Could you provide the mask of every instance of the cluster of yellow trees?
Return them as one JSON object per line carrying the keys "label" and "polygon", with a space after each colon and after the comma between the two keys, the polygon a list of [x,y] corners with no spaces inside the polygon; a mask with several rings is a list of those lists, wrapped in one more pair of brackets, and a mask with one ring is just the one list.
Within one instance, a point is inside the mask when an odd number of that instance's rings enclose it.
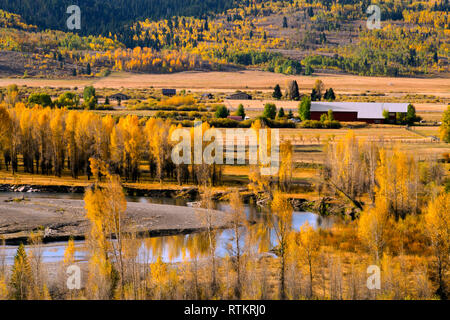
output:
{"label": "cluster of yellow trees", "polygon": [[25,23],[20,15],[19,15],[4,11],[5,10],[0,10],[0,27],[5,28],[17,28],[25,30],[31,30],[36,29],[36,26],[29,25]]}
{"label": "cluster of yellow trees", "polygon": [[450,17],[448,12],[434,11],[429,11],[425,10],[416,12],[406,10],[403,12],[403,16],[406,23],[425,25],[433,25],[437,29],[449,29],[450,21]]}
{"label": "cluster of yellow trees", "polygon": [[[293,209],[286,195],[273,190],[273,199],[270,203],[271,212],[261,218],[263,223],[253,224],[248,222],[239,192],[231,193],[228,215],[231,234],[226,240],[227,255],[218,257],[216,251],[221,231],[213,228],[215,217],[210,190],[203,190],[198,217],[206,232],[191,235],[142,239],[130,232],[132,225],[126,214],[126,201],[118,177],[110,173],[110,168],[104,162],[92,159],[91,166],[96,178],[95,183],[85,194],[86,214],[91,226],[86,238],[87,265],[83,273],[83,284],[80,290],[67,290],[64,273],[67,267],[76,263],[74,241],[69,241],[60,269],[60,276],[51,280],[43,274],[44,266],[39,256],[40,238],[34,234],[28,254],[21,245],[17,252],[11,271],[0,270],[0,298],[25,299],[231,299],[428,299],[448,297],[450,232],[449,221],[450,198],[446,194],[434,195],[420,215],[412,214],[397,220],[377,189],[377,200],[374,207],[363,212],[357,221],[338,224],[331,230],[316,230],[306,222],[299,230],[292,230]],[[381,268],[381,289],[372,290],[367,287],[367,266],[376,264]],[[170,261],[164,262],[162,256],[164,252]],[[176,258],[181,256],[181,262],[170,263]],[[267,255],[270,249],[276,256]],[[100,176],[107,177],[100,184]]]}
{"label": "cluster of yellow trees", "polygon": [[373,203],[376,198],[383,198],[385,203],[397,218],[412,213],[417,213],[427,200],[429,195],[434,193],[444,181],[445,175],[445,167],[436,159],[431,158],[426,161],[420,162],[414,157],[400,151],[398,146],[388,147],[378,142],[355,138],[355,133],[351,131],[341,140],[328,142],[326,149],[326,159],[322,174],[323,180],[334,190],[342,194],[358,206],[362,207],[358,201],[368,195]]}
{"label": "cluster of yellow trees", "polygon": [[102,66],[109,66],[113,69],[119,71],[127,70],[128,71],[141,71],[158,73],[161,72],[169,73],[210,67],[209,63],[203,60],[199,55],[182,51],[166,50],[159,51],[149,48],[137,47],[133,49],[118,49],[111,51],[92,53],[88,53],[81,58],[81,62],[85,64],[89,63],[93,66],[97,65]]}
{"label": "cluster of yellow trees", "polygon": [[[35,174],[53,174],[60,177],[69,174],[74,178],[84,175],[90,179],[93,174],[89,162],[90,158],[101,159],[109,164],[112,171],[128,181],[139,181],[143,172],[148,172],[151,179],[161,182],[165,180],[176,181],[180,184],[191,182],[197,184],[216,184],[222,181],[223,164],[185,164],[175,165],[172,161],[172,149],[179,142],[171,140],[171,135],[174,130],[181,127],[159,118],[140,119],[136,116],[129,115],[116,120],[110,116],[102,116],[93,112],[68,111],[67,109],[58,109],[44,108],[38,105],[31,108],[19,101],[14,91],[7,95],[6,104],[11,102],[14,107],[0,106],[0,169],[4,166],[6,170],[11,170],[13,174],[20,171],[22,166],[24,172]],[[287,149],[283,145],[282,154],[286,160],[280,171],[280,183],[288,187],[292,174],[292,146]],[[257,133],[262,126],[258,120],[252,127]],[[202,125],[203,133],[211,127],[205,121]],[[211,143],[203,142],[203,150]],[[191,136],[194,136],[194,128],[191,128]],[[193,160],[193,149],[191,156]]]}
{"label": "cluster of yellow trees", "polygon": [[225,64],[229,62],[225,57],[227,53],[258,51],[283,47],[287,46],[288,40],[274,37],[267,37],[267,28],[255,26],[256,22],[247,19],[228,22],[221,20],[209,20],[183,17],[175,20],[165,20],[154,22],[146,21],[138,23],[134,28],[140,30],[141,34],[135,37],[135,41],[141,41],[156,48],[138,47],[131,49],[119,49],[91,54],[87,53],[81,60],[82,63],[90,63],[94,65],[109,65],[118,70],[157,72],[173,72],[203,68],[210,68],[217,69],[216,64]]}

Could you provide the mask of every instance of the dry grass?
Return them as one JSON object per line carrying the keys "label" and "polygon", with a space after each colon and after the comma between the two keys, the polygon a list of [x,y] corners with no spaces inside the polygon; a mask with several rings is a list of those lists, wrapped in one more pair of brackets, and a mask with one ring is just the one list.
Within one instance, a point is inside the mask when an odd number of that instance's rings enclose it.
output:
{"label": "dry grass", "polygon": [[348,75],[321,74],[316,76],[291,76],[260,71],[245,70],[238,72],[186,72],[170,74],[130,74],[124,73],[112,75],[96,82],[95,87],[110,87],[114,88],[127,87],[148,87],[163,88],[168,87],[190,89],[228,90],[233,89],[266,90],[272,90],[276,84],[284,85],[289,80],[297,80],[301,91],[304,90],[309,92],[318,78],[322,79],[327,87],[333,87],[338,93],[373,92],[387,93],[391,92],[421,94],[437,94],[449,97],[448,79],[440,78],[430,79],[408,78],[370,77],[363,77]]}
{"label": "dry grass", "polygon": [[401,78],[379,77],[364,77],[349,75],[322,74],[311,76],[291,76],[260,71],[245,70],[237,72],[185,72],[170,74],[148,74],[114,73],[108,77],[99,79],[87,80],[14,79],[6,78],[0,80],[0,86],[6,86],[13,83],[30,86],[43,87],[47,86],[54,87],[81,87],[93,83],[98,88],[146,88],[150,87],[161,88],[172,88],[215,91],[246,90],[256,90],[271,91],[276,84],[284,85],[289,80],[297,80],[301,92],[309,92],[318,78],[325,82],[326,87],[333,87],[337,93],[343,94],[350,93],[364,93],[368,92],[375,93],[404,93],[438,95],[444,97],[450,97],[450,92],[447,78]]}

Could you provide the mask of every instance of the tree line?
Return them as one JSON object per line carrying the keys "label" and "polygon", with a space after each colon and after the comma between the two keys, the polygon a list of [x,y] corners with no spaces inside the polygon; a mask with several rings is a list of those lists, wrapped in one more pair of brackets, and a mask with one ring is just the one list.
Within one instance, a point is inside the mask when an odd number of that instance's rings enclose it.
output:
{"label": "tree line", "polygon": [[127,29],[124,25],[130,25],[134,22],[139,20],[148,19],[156,20],[165,18],[168,16],[200,16],[215,12],[221,12],[229,8],[234,4],[235,0],[221,0],[217,1],[207,0],[171,0],[167,1],[155,0],[119,0],[114,2],[102,0],[82,0],[72,1],[66,0],[58,1],[36,0],[22,0],[13,2],[6,0],[0,0],[0,7],[6,11],[12,12],[20,15],[29,23],[37,26],[41,29],[66,30],[66,21],[69,16],[66,12],[67,8],[71,5],[78,5],[81,9],[83,23],[80,33],[84,35],[106,35]]}
{"label": "tree line", "polygon": [[[39,106],[27,107],[23,102],[14,102],[14,107],[0,107],[0,155],[2,159],[0,165],[14,174],[20,171],[20,165],[25,173],[49,175],[53,174],[60,177],[65,174],[69,174],[74,178],[84,175],[90,179],[93,175],[90,164],[90,159],[100,159],[108,163],[113,173],[119,175],[127,181],[139,181],[144,171],[149,173],[151,179],[156,181],[173,180],[180,184],[191,183],[202,185],[215,185],[222,181],[223,164],[185,164],[175,165],[172,161],[172,150],[177,142],[171,141],[171,134],[176,128],[181,128],[181,124],[176,125],[169,120],[157,118],[142,119],[130,115],[116,119],[108,115],[104,116],[88,111],[79,111]],[[264,123],[257,121],[250,126],[257,132]],[[202,133],[212,127],[207,122],[202,122]],[[192,137],[195,128],[190,128]],[[281,184],[284,178],[278,178]],[[209,144],[204,143],[203,149]]]}

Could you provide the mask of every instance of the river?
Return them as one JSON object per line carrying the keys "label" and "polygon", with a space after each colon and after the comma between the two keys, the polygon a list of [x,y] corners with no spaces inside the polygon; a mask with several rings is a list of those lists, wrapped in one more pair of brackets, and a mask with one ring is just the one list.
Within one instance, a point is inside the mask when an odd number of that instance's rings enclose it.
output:
{"label": "river", "polygon": [[[140,250],[140,255],[145,262],[150,262],[155,261],[160,255],[163,261],[168,262],[177,262],[182,261],[183,252],[195,236],[202,237],[198,234],[196,235],[189,235],[169,236],[146,239],[143,244]],[[292,228],[298,230],[303,224],[307,222],[314,228],[322,228],[326,229],[331,227],[335,221],[335,217],[322,217],[316,214],[309,212],[293,212]],[[62,261],[67,243],[65,242],[53,242],[55,243],[43,244],[39,250],[43,263],[52,263]],[[84,194],[66,193],[20,193],[13,192],[9,193],[1,193],[1,195],[13,198],[18,198],[22,197],[31,198],[47,198],[70,199],[78,200],[83,199]],[[256,222],[253,227],[264,227],[264,217],[268,214],[267,209],[262,209],[253,204],[245,204],[245,211],[249,221]],[[187,206],[188,202],[184,199],[162,198],[134,197],[127,197],[127,201],[131,202],[150,203],[183,206]],[[231,230],[218,231],[216,255],[221,256],[225,256],[230,249],[230,240],[235,233]],[[17,246],[4,246],[0,248],[0,263],[4,262],[8,265],[13,264]],[[75,241],[76,250],[75,259],[78,261],[86,261],[85,241]],[[276,245],[275,234],[274,230],[267,230],[267,236],[271,247]],[[216,202],[216,210],[228,211],[230,207],[228,203],[224,202]],[[27,246],[26,251],[37,250]]]}

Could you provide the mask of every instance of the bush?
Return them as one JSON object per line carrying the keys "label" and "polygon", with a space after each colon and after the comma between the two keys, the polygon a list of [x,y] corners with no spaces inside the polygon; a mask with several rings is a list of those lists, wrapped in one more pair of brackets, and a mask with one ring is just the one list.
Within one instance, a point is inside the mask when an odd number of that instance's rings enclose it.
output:
{"label": "bush", "polygon": [[275,120],[265,119],[265,123],[268,127],[273,128],[296,128],[296,126],[293,122],[285,120]]}
{"label": "bush", "polygon": [[40,105],[43,107],[52,107],[53,105],[50,95],[49,95],[45,93],[34,93],[30,95],[28,99],[28,103],[32,105]]}
{"label": "bush", "polygon": [[227,118],[229,115],[230,114],[228,109],[227,109],[225,105],[221,105],[217,107],[215,113],[215,117],[219,119],[220,118]]}
{"label": "bush", "polygon": [[301,103],[299,105],[298,109],[299,115],[302,120],[302,121],[309,120],[311,116],[310,110],[311,108],[311,98],[306,96],[305,95],[302,99]]}
{"label": "bush", "polygon": [[162,100],[160,103],[161,106],[176,106],[189,105],[193,105],[197,102],[196,101],[193,96],[189,95],[190,96],[175,96]]}
{"label": "bush", "polygon": [[341,123],[339,121],[335,120],[326,120],[325,122],[324,120],[323,127],[325,128],[334,129],[338,129],[342,127]]}
{"label": "bush", "polygon": [[218,118],[216,119],[208,119],[208,122],[210,126],[214,126],[216,128],[237,128],[239,124],[239,122],[235,120],[224,118]]}
{"label": "bush", "polygon": [[77,94],[70,92],[66,92],[62,94],[61,94],[55,102],[55,105],[60,108],[66,107],[69,109],[74,109],[79,107],[79,97]]}
{"label": "bush", "polygon": [[450,179],[447,179],[446,183],[445,181],[445,191],[446,193],[450,193]]}
{"label": "bush", "polygon": [[276,115],[276,105],[271,103],[266,103],[264,108],[263,117],[267,119],[275,119]]}
{"label": "bush", "polygon": [[315,120],[306,120],[302,122],[301,122],[300,126],[303,128],[322,128],[322,122]]}
{"label": "bush", "polygon": [[311,128],[318,129],[322,128],[333,129],[338,129],[342,127],[341,123],[339,121],[335,120],[332,121],[328,120],[323,121],[323,122],[315,120],[307,120],[302,122],[300,125],[303,128]]}

